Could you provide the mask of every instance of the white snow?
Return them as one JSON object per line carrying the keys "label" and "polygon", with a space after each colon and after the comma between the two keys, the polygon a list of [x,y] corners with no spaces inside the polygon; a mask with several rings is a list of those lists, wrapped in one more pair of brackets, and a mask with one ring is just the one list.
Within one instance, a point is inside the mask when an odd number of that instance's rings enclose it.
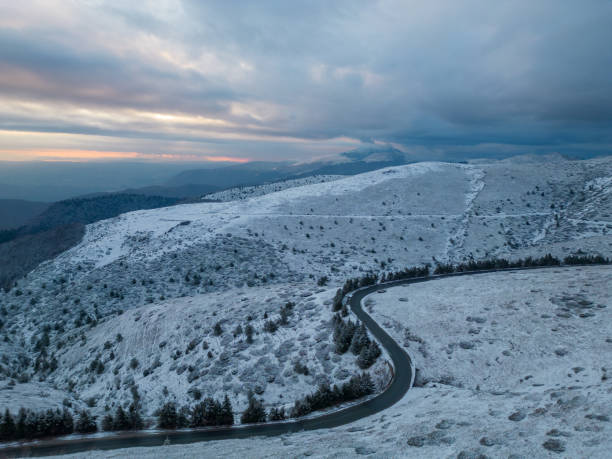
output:
{"label": "white snow", "polygon": [[[195,444],[87,453],[89,457],[123,457],[127,455],[146,458],[211,457],[353,457],[364,454],[370,457],[517,457],[581,457],[608,458],[611,446],[612,367],[609,357],[612,351],[612,307],[610,291],[612,267],[587,267],[537,270],[510,274],[504,273],[441,280],[389,289],[385,293],[372,296],[374,313],[401,342],[406,341],[407,349],[417,360],[425,377],[432,379],[423,387],[415,387],[397,404],[381,413],[340,428],[273,437],[204,442]],[[560,454],[543,448],[546,441],[558,441],[564,451]],[[475,349],[463,349],[455,343],[477,341]],[[414,338],[417,334],[424,341],[425,357]],[[578,311],[592,311],[596,316],[581,318]],[[466,317],[486,318],[485,322],[467,322]],[[566,308],[572,313],[569,318],[559,316]],[[413,339],[405,339],[408,328],[412,331]],[[566,348],[567,354],[559,355],[554,351]],[[479,334],[469,333],[471,328],[480,328]]]}
{"label": "white snow", "polygon": [[[260,328],[263,312],[277,313],[282,301],[297,301],[301,317],[276,337],[260,335],[261,358],[269,356],[282,374],[299,354],[316,371],[312,378],[284,376],[289,402],[315,388],[318,375],[327,374],[336,382],[339,369],[356,370],[352,356],[330,357],[330,370],[317,358],[315,333],[330,316],[328,301],[344,280],[371,272],[393,271],[420,264],[469,258],[538,256],[550,252],[561,257],[581,250],[612,256],[612,161],[610,157],[586,161],[567,161],[556,158],[539,161],[510,160],[472,164],[425,163],[389,168],[360,175],[287,188],[269,193],[270,187],[254,192],[258,196],[226,202],[201,203],[132,212],[88,226],[82,243],[37,268],[8,293],[0,292],[3,327],[0,331],[0,400],[11,406],[58,406],[64,398],[78,408],[93,397],[97,414],[129,396],[132,382],[139,387],[147,416],[157,408],[164,384],[179,403],[192,402],[187,390],[198,383],[211,394],[231,393],[237,410],[244,405],[244,391],[266,374],[241,375],[252,350],[240,350],[222,374],[188,381],[189,366],[204,368],[208,359],[203,350],[173,360],[171,350],[185,350],[192,339],[204,339],[217,320],[227,321],[229,332],[240,323],[244,328],[247,311],[257,314]],[[437,344],[445,359],[420,365],[426,355],[416,355],[423,377],[440,381],[450,375],[464,388],[446,387],[450,394],[469,401],[479,397],[464,393],[499,383],[526,369],[513,353],[521,343],[538,343],[547,321],[511,307],[496,312],[501,319],[488,318],[483,330],[453,342],[424,337],[410,320],[410,330],[425,340],[424,351]],[[58,359],[58,370],[49,374],[32,374],[32,364],[38,356],[34,344],[48,328],[51,341],[48,354]],[[485,340],[487,329],[507,315],[523,321],[509,341]],[[462,334],[467,313],[459,318],[448,304],[431,317]],[[470,371],[480,362],[472,358],[482,350],[499,372],[481,377]],[[275,361],[281,337],[299,342],[286,363]],[[262,397],[270,405],[280,403],[281,389],[270,382]],[[328,287],[313,296],[314,309],[301,309],[311,301],[301,293],[319,291],[316,282],[322,276],[329,277]],[[224,346],[238,349],[239,338],[225,344],[210,340],[215,362]],[[99,353],[104,365],[103,373],[92,375],[88,366]],[[393,329],[404,334],[400,310],[388,317]],[[116,357],[112,362],[105,341],[113,341],[119,329],[125,341],[111,345]],[[520,351],[543,365],[558,361],[556,357],[540,361],[537,351]],[[142,374],[159,356],[161,365],[150,376]],[[456,367],[456,356],[465,355],[476,362]],[[128,368],[132,357],[140,362],[137,372]],[[462,349],[461,341],[476,342],[474,349]],[[545,372],[559,376],[566,367]],[[410,351],[419,351],[420,344],[410,342]],[[158,344],[165,339],[169,344],[161,351]],[[532,294],[538,301],[546,299],[541,294]],[[423,290],[434,299],[436,291]],[[594,322],[589,317],[577,323]],[[434,288],[436,281],[422,288]],[[182,364],[187,370],[176,373]]]}

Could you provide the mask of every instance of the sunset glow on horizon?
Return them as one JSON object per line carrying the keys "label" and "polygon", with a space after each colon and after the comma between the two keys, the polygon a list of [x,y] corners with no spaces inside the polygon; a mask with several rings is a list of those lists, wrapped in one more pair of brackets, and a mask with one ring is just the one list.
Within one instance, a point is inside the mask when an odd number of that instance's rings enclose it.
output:
{"label": "sunset glow on horizon", "polygon": [[160,161],[197,162],[222,162],[245,163],[252,161],[248,158],[226,156],[171,154],[151,154],[136,152],[102,151],[92,150],[61,150],[52,149],[48,150],[0,150],[0,161],[46,161],[51,162],[74,161],[79,162],[129,159],[134,160]]}

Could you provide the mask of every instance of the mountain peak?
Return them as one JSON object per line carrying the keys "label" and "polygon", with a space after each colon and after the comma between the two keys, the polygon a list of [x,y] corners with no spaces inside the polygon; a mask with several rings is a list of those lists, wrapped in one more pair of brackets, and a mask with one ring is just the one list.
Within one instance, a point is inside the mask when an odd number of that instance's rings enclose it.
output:
{"label": "mountain peak", "polygon": [[340,154],[341,156],[354,161],[374,161],[378,162],[382,161],[405,162],[405,156],[403,152],[389,144],[380,145],[376,144],[368,144]]}

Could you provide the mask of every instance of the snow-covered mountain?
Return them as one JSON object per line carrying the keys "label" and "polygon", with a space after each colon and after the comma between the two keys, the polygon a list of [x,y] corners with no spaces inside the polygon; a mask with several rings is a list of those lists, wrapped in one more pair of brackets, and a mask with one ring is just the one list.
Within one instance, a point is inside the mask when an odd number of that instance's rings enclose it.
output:
{"label": "snow-covered mountain", "polygon": [[[81,243],[37,268],[0,297],[0,355],[0,406],[15,410],[20,406],[88,405],[98,416],[130,400],[137,390],[145,416],[151,416],[165,399],[189,404],[197,393],[218,396],[228,392],[237,410],[245,408],[247,391],[255,390],[269,406],[289,405],[324,381],[341,382],[359,370],[352,355],[336,355],[333,350],[330,303],[335,291],[347,278],[401,269],[408,266],[473,258],[534,256],[550,252],[562,257],[579,249],[612,255],[612,157],[584,161],[512,159],[472,164],[424,163],[393,167],[345,178],[329,177],[319,182],[286,188],[258,190],[255,197],[221,202],[206,202],[133,212],[89,225]],[[275,332],[264,331],[266,319],[277,318],[286,302],[296,303],[288,323]],[[388,377],[384,354],[372,369],[381,388]],[[250,323],[255,330],[254,342],[247,345],[243,329]],[[218,336],[214,329],[218,322],[224,332]],[[306,376],[296,363],[309,368]]]}
{"label": "snow-covered mountain", "polygon": [[355,161],[377,162],[382,161],[394,162],[400,164],[406,162],[406,155],[401,151],[391,145],[385,144],[380,145],[376,144],[371,144],[373,145],[364,146],[342,153],[341,156]]}
{"label": "snow-covered mountain", "polygon": [[[410,354],[422,370],[416,387],[408,391],[400,402],[386,410],[346,426],[273,437],[258,437],[159,447],[133,448],[113,451],[113,457],[171,458],[198,457],[276,457],[351,458],[361,456],[380,458],[397,457],[497,458],[520,457],[539,458],[562,457],[608,458],[610,454],[612,379],[609,355],[612,350],[612,308],[610,293],[611,268],[606,266],[535,270],[527,272],[482,274],[390,288],[383,294],[370,296],[369,308],[376,319]],[[90,452],[92,458],[108,457],[108,452]]]}

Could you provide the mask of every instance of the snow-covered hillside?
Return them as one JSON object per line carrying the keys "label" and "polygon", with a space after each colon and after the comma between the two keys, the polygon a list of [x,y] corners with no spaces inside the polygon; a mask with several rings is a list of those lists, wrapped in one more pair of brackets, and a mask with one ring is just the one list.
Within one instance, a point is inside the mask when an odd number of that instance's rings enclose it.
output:
{"label": "snow-covered hillside", "polygon": [[[220,399],[226,394],[231,395],[235,411],[242,412],[247,404],[247,393],[252,392],[265,399],[265,408],[284,407],[288,413],[296,399],[301,398],[323,383],[340,384],[359,371],[355,356],[350,353],[339,355],[334,353],[331,300],[336,291],[323,288],[314,289],[302,284],[290,283],[273,286],[230,290],[163,301],[158,304],[138,307],[76,332],[63,334],[66,344],[55,352],[59,369],[46,377],[47,386],[71,387],[65,396],[77,406],[86,401],[95,413],[100,415],[132,401],[134,388],[144,408],[143,415],[150,416],[164,401],[175,401],[180,407],[209,396]],[[29,406],[30,391],[22,392],[18,386],[5,391],[0,390],[0,406],[11,408],[14,413],[21,406]],[[379,390],[386,386],[390,378],[389,362],[379,359],[370,370]],[[266,330],[266,322],[279,320],[281,312],[288,302],[293,303],[287,311],[286,321],[275,330]],[[61,392],[42,401],[40,406],[62,406]],[[253,331],[249,339],[249,326]]]}
{"label": "snow-covered hillside", "polygon": [[[246,391],[278,371],[281,390],[268,381],[270,403],[278,403],[281,391],[293,400],[315,386],[321,373],[336,379],[342,370],[353,373],[359,369],[349,357],[321,359],[316,354],[329,339],[329,307],[322,307],[346,278],[426,263],[484,257],[540,255],[550,251],[562,257],[580,248],[610,256],[612,249],[611,157],[584,161],[546,161],[512,160],[473,164],[423,163],[390,168],[336,180],[293,187],[247,199],[225,202],[208,202],[133,212],[88,226],[82,243],[39,267],[7,293],[0,293],[0,400],[11,400],[12,406],[22,403],[21,389],[42,394],[64,394],[68,402],[80,407],[87,401],[94,410],[104,410],[120,388],[119,402],[136,384],[148,414],[160,406],[159,394],[186,403],[195,380],[211,394],[231,391],[235,407],[243,407]],[[241,348],[240,340],[228,334],[225,342],[208,337],[216,321],[226,321],[226,333],[246,324],[248,315],[262,321],[262,313],[277,314],[283,300],[297,303],[294,320],[275,337],[259,332],[257,347]],[[275,370],[259,369],[251,376],[244,374],[244,363],[256,348]],[[308,377],[284,374],[299,356],[314,372]],[[284,340],[296,342],[285,362],[275,356]],[[318,290],[317,280],[327,276],[329,284],[311,301],[300,295]],[[198,353],[184,353],[194,339]],[[61,404],[58,395],[38,399]],[[224,368],[220,374],[203,371],[209,368]],[[201,345],[208,340],[212,358]],[[117,343],[117,332],[125,339]]]}
{"label": "snow-covered hillside", "polygon": [[388,289],[368,297],[372,313],[417,361],[422,373],[420,384],[408,392],[399,403],[380,413],[344,427],[275,437],[217,441],[181,446],[168,446],[90,453],[90,457],[121,457],[128,455],[148,458],[209,457],[354,457],[360,454],[378,458],[397,457],[577,457],[608,458],[611,446],[612,366],[609,357],[612,350],[612,306],[610,293],[612,267],[595,267],[547,269],[513,273],[482,274],[465,278],[452,278]]}

